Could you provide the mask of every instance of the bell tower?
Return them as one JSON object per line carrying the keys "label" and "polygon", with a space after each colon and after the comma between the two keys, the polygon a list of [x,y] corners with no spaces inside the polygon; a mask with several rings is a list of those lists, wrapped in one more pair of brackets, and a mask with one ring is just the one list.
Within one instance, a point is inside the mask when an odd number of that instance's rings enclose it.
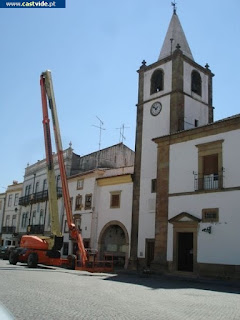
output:
{"label": "bell tower", "polygon": [[155,189],[157,172],[157,145],[151,140],[157,137],[172,134],[179,131],[186,130],[213,122],[212,91],[212,79],[213,75],[207,64],[204,68],[195,62],[176,11],[176,3],[172,3],[174,8],[172,17],[157,61],[149,65],[143,60],[142,64],[138,71],[139,76],[138,91],[137,116],[135,151],[135,166],[133,190],[132,227],[131,239],[130,268],[134,268],[137,260],[146,265],[147,256],[149,256],[148,249],[148,240],[154,241],[155,235],[156,191]]}

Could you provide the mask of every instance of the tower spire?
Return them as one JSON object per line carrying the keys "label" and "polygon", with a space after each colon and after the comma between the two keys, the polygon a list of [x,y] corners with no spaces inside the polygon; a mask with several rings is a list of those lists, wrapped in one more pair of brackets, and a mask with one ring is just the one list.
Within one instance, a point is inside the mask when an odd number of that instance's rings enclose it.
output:
{"label": "tower spire", "polygon": [[175,0],[172,2],[173,10],[173,14],[163,43],[158,60],[160,60],[172,54],[178,44],[181,46],[181,50],[183,53],[185,55],[192,60],[194,60],[189,46],[185,35],[181,25],[180,21],[176,12],[176,4]]}

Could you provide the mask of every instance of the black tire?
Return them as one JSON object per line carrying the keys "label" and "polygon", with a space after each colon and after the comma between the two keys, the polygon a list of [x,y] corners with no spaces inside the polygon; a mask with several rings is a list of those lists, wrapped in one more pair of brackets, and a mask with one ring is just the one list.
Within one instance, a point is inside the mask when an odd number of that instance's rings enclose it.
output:
{"label": "black tire", "polygon": [[36,268],[38,263],[38,256],[36,252],[31,252],[33,253],[30,253],[28,257],[27,264],[29,268]]}
{"label": "black tire", "polygon": [[68,268],[72,270],[75,270],[76,261],[77,259],[76,255],[68,255],[67,260],[68,258]]}
{"label": "black tire", "polygon": [[16,265],[18,261],[18,255],[17,251],[12,251],[9,256],[9,263],[13,265]]}

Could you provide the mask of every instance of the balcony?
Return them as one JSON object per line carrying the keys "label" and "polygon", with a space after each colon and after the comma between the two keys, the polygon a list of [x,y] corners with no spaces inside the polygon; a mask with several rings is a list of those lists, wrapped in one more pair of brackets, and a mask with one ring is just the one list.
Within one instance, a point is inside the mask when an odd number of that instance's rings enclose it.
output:
{"label": "balcony", "polygon": [[[24,196],[19,198],[19,205],[24,206],[31,205],[29,204],[34,204],[39,202],[43,202],[48,200],[48,190],[44,190],[44,191],[33,193],[34,194]],[[62,188],[57,187],[57,198],[63,197],[62,196]]]}
{"label": "balcony", "polygon": [[44,225],[29,225],[28,228],[28,233],[31,234],[43,234],[44,232]]}
{"label": "balcony", "polygon": [[211,175],[206,175],[201,177],[195,176],[194,183],[195,187],[195,191],[208,190],[217,190],[222,188],[223,182],[223,176],[218,174],[209,174]]}
{"label": "balcony", "polygon": [[3,226],[2,229],[2,234],[14,234],[16,230],[16,226]]}

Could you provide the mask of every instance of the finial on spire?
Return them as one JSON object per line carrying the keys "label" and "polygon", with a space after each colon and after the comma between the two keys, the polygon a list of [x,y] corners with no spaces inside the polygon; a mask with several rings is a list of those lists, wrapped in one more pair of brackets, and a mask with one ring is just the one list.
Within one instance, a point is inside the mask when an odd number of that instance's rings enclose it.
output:
{"label": "finial on spire", "polygon": [[173,13],[176,14],[176,4],[178,4],[174,1],[176,0],[173,1],[175,2],[171,2],[171,4],[173,7]]}

